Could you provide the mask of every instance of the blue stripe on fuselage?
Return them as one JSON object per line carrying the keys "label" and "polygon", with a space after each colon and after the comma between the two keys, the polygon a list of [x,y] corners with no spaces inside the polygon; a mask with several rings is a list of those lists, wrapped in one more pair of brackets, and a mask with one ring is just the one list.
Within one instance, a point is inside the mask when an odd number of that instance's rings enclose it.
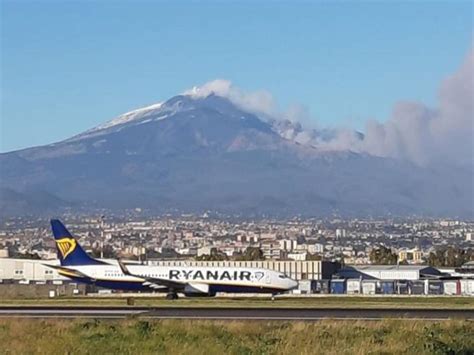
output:
{"label": "blue stripe on fuselage", "polygon": [[119,281],[101,280],[96,280],[94,285],[101,287],[109,289],[121,290],[140,291],[153,291],[153,289],[149,287],[142,284],[142,282]]}
{"label": "blue stripe on fuselage", "polygon": [[[167,291],[167,288],[159,289],[154,289],[145,285],[140,281],[136,281],[104,280],[97,279],[93,281],[87,278],[75,277],[67,276],[77,282],[88,284],[93,284],[99,287],[110,289],[118,290],[141,291]],[[228,285],[229,284],[212,284],[210,287],[210,293],[224,292],[231,293],[273,293],[273,294],[285,292],[286,290],[276,288],[256,286]]]}
{"label": "blue stripe on fuselage", "polygon": [[143,285],[141,281],[134,282],[132,281],[124,281],[116,280],[118,281],[110,280],[92,280],[88,278],[77,277],[67,276],[69,278],[77,282],[86,284],[90,284],[109,289],[119,290],[142,291],[153,291],[153,289],[147,286]]}
{"label": "blue stripe on fuselage", "polygon": [[281,289],[268,287],[252,286],[231,285],[225,284],[214,284],[210,286],[210,292],[213,293],[221,292],[234,293],[272,293],[276,294],[277,293],[281,293],[285,291]]}

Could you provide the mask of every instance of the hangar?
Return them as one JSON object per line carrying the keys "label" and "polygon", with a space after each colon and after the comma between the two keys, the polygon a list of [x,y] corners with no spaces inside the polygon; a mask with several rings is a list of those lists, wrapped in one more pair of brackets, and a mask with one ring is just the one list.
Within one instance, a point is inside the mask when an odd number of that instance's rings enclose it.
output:
{"label": "hangar", "polygon": [[68,280],[68,279],[58,274],[56,270],[47,267],[43,264],[59,265],[59,260],[38,260],[24,259],[0,258],[0,280],[12,280],[39,281]]}
{"label": "hangar", "polygon": [[354,265],[350,266],[346,266],[337,272],[337,275],[342,278],[350,279],[364,279],[387,280],[416,280],[438,278],[444,275],[439,270],[431,266],[421,265]]}

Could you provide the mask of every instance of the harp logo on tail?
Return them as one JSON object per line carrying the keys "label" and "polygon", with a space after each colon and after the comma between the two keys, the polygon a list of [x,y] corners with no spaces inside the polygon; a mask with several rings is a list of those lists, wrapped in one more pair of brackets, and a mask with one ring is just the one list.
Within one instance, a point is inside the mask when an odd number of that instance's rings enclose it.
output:
{"label": "harp logo on tail", "polygon": [[71,238],[61,238],[63,239],[56,240],[57,246],[61,254],[63,259],[64,259],[71,253],[75,250],[77,244],[76,243],[75,239]]}

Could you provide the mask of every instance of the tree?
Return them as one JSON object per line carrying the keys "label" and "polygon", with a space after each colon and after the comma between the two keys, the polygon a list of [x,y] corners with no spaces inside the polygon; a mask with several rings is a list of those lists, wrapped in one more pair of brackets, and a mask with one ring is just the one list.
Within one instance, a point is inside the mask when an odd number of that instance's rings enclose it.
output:
{"label": "tree", "polygon": [[[109,259],[113,259],[117,258],[117,255],[115,251],[111,245],[104,245],[103,250],[103,254],[104,258]],[[92,257],[95,258],[100,258],[101,254],[101,249],[99,248],[94,248],[96,249],[92,249],[91,254]]]}
{"label": "tree", "polygon": [[197,256],[196,259],[198,261],[223,261],[228,260],[228,255],[222,252],[221,252],[216,248],[211,248],[210,253],[211,254],[204,254],[200,256]]}
{"label": "tree", "polygon": [[397,254],[393,253],[390,248],[388,248],[383,246],[381,247],[372,249],[372,250],[369,255],[370,260],[372,264],[390,265],[394,265],[397,264]]}
{"label": "tree", "polygon": [[434,251],[430,253],[428,259],[428,265],[436,267],[460,267],[465,263],[469,261],[474,260],[474,249],[463,249],[451,247],[446,248],[440,249]]}
{"label": "tree", "polygon": [[322,256],[318,254],[313,254],[307,253],[306,258],[306,260],[311,261],[320,261],[322,260]]}
{"label": "tree", "polygon": [[244,253],[236,258],[236,260],[241,261],[254,261],[265,260],[265,258],[261,249],[257,247],[247,247],[247,248]]}
{"label": "tree", "polygon": [[40,260],[41,259],[39,255],[35,253],[23,253],[15,252],[9,254],[11,258],[22,259]]}

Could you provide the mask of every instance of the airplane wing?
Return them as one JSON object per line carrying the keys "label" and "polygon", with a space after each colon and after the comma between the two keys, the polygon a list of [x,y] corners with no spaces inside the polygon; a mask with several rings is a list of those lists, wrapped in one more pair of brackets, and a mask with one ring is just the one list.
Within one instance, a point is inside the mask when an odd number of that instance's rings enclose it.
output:
{"label": "airplane wing", "polygon": [[164,286],[176,290],[181,290],[185,288],[187,283],[183,282],[153,277],[149,277],[141,275],[137,275],[130,272],[126,266],[121,260],[117,260],[121,270],[124,274],[130,276],[143,279],[146,281],[142,285],[148,286],[152,288],[161,288]]}

